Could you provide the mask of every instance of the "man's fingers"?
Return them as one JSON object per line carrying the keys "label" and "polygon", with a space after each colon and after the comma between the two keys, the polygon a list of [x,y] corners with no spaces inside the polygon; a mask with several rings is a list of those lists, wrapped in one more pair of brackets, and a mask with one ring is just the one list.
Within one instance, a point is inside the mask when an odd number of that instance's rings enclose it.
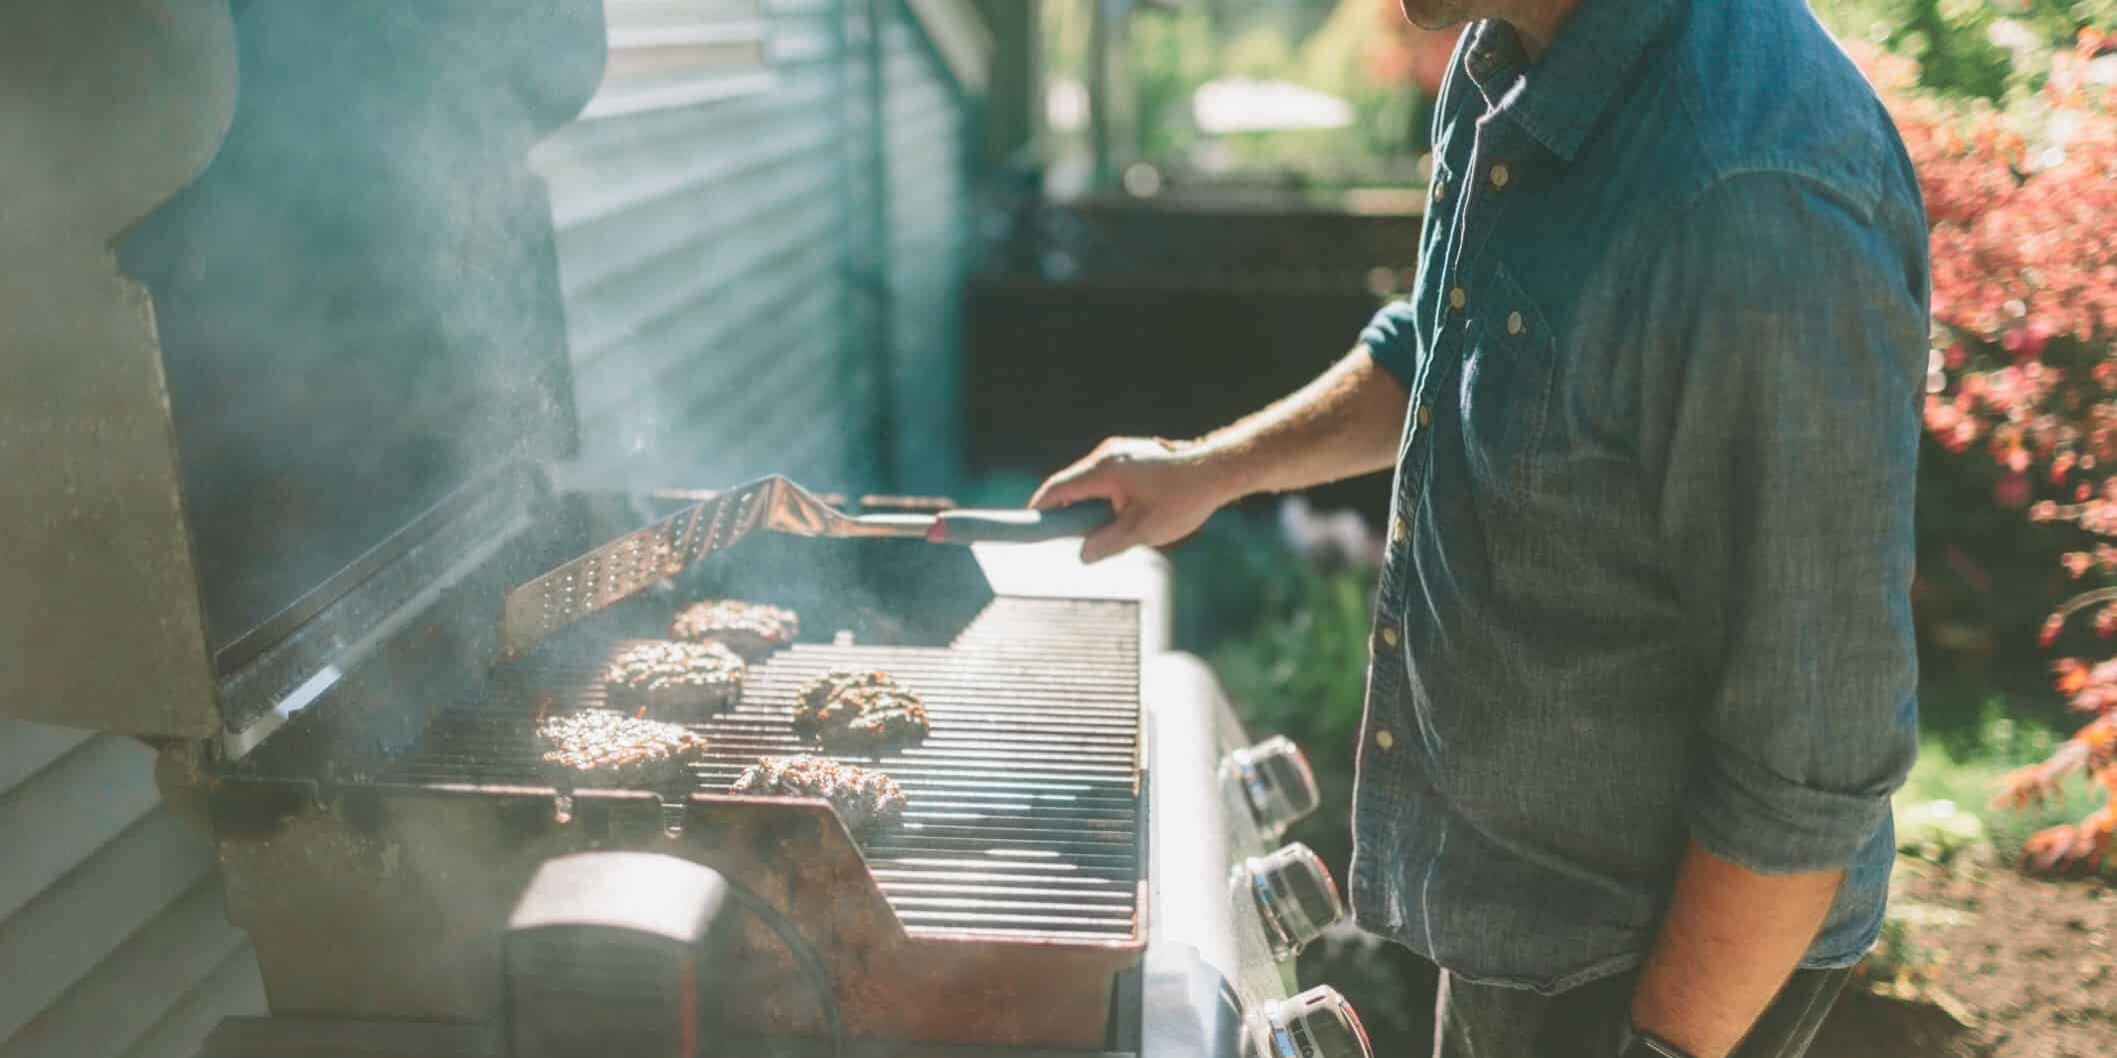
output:
{"label": "man's fingers", "polygon": [[1034,509],[1044,509],[1069,505],[1087,499],[1117,500],[1117,487],[1107,466],[1091,457],[1054,475],[1043,483],[1031,498],[1028,506]]}
{"label": "man's fingers", "polygon": [[1092,564],[1121,552],[1140,542],[1139,526],[1144,516],[1136,511],[1121,513],[1116,520],[1091,534],[1085,539],[1081,551],[1082,562]]}

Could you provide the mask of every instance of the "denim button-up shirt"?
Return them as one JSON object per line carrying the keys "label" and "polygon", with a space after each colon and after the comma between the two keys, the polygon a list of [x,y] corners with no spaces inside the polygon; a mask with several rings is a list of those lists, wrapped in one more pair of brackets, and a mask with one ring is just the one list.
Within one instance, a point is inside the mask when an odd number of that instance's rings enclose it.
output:
{"label": "denim button-up shirt", "polygon": [[1926,229],[1914,175],[1886,112],[1800,0],[1584,0],[1539,61],[1526,64],[1512,30],[1493,22],[1471,27],[1437,104],[1432,185],[1414,290],[1376,316],[1361,340],[1412,395],[1400,451],[1359,756],[1351,891],[1357,920],[1467,978],[1552,992],[1636,965],[1651,944],[1687,841],[1765,874],[1848,869],[1848,879],[1803,965],[1848,966],[1874,942],[1894,851],[1888,800],[1915,756],[1915,653],[1909,599],[1919,392],[1928,352]]}

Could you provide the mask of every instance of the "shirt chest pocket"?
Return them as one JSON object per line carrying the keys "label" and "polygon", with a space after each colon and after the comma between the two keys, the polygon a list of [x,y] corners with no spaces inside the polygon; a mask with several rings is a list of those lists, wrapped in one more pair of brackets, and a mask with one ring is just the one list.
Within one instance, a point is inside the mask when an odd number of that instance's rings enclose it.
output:
{"label": "shirt chest pocket", "polygon": [[1456,392],[1467,462],[1476,483],[1511,497],[1524,497],[1531,486],[1546,423],[1555,374],[1555,338],[1545,318],[1503,265],[1495,265],[1465,319],[1464,358]]}

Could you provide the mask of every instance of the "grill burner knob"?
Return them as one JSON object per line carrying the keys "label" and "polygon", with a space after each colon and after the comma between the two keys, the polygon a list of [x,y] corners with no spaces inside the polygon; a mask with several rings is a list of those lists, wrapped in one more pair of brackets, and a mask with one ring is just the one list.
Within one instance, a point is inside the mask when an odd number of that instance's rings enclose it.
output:
{"label": "grill burner knob", "polygon": [[1350,1003],[1332,987],[1318,986],[1291,998],[1266,1003],[1254,1018],[1247,1058],[1373,1058],[1367,1035]]}
{"label": "grill burner knob", "polygon": [[1316,810],[1320,803],[1320,793],[1312,770],[1301,750],[1285,736],[1275,736],[1253,746],[1230,753],[1224,766],[1238,780],[1258,827],[1268,839],[1279,837],[1292,824]]}
{"label": "grill burner knob", "polygon": [[1303,843],[1291,843],[1265,856],[1250,858],[1239,868],[1241,881],[1249,888],[1263,920],[1274,957],[1282,961],[1292,957],[1343,917],[1344,909],[1335,883],[1319,857]]}

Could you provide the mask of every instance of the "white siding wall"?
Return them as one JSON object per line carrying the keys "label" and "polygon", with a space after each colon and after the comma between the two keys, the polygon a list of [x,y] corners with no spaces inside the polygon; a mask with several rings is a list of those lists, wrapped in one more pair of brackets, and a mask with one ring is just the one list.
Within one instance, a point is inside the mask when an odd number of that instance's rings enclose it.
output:
{"label": "white siding wall", "polygon": [[961,303],[972,191],[966,184],[965,156],[971,132],[966,114],[915,26],[899,20],[885,27],[887,189],[894,379],[899,405],[896,457],[903,492],[947,492],[958,483],[963,432],[962,409]]}
{"label": "white siding wall", "polygon": [[254,956],[241,932],[228,924],[208,838],[161,806],[153,781],[153,752],[133,739],[0,719],[0,1058],[189,1058],[212,1025],[230,1013],[263,1013],[264,999]]}
{"label": "white siding wall", "polygon": [[[585,462],[642,484],[720,485],[776,470],[824,488],[877,489],[885,460],[876,445],[885,380],[899,403],[898,453],[908,487],[945,488],[954,480],[960,431],[954,417],[957,230],[968,204],[958,184],[967,123],[941,68],[895,2],[884,4],[886,168],[876,166],[866,118],[873,72],[866,66],[864,0],[719,0],[692,11],[694,25],[757,26],[762,61],[697,77],[697,102],[604,114],[594,103],[585,118],[540,146],[533,158],[553,201]],[[877,253],[873,192],[879,181],[890,198],[887,262]],[[877,342],[881,290],[889,294],[890,342]],[[879,265],[888,271],[879,289],[871,278]]]}

